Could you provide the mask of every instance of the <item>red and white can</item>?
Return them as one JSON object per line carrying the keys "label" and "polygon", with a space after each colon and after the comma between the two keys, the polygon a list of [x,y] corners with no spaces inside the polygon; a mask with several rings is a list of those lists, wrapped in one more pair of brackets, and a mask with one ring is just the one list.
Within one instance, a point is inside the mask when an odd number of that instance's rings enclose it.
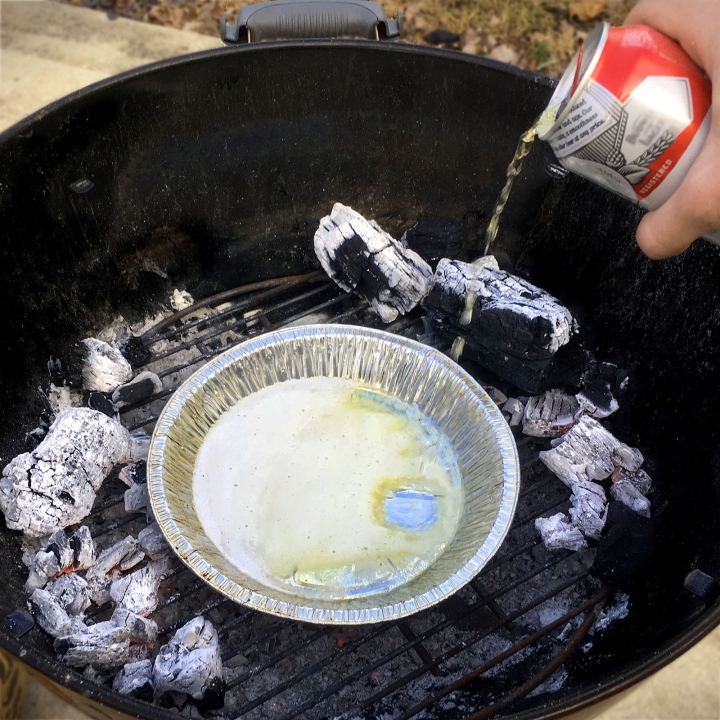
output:
{"label": "red and white can", "polygon": [[711,119],[711,85],[708,77],[673,40],[645,25],[615,28],[603,23],[593,30],[563,76],[537,128],[539,138],[548,142],[564,167],[640,204],[647,209],[655,209],[664,203],[678,187],[701,149],[709,131]]}

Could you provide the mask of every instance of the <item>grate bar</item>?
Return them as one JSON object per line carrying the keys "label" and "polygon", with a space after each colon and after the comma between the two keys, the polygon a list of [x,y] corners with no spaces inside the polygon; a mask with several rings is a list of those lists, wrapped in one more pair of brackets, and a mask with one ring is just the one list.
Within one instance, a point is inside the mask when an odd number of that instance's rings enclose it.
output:
{"label": "grate bar", "polygon": [[434,705],[444,697],[465,685],[511,657],[523,649],[533,644],[554,630],[570,621],[579,615],[588,611],[603,601],[607,595],[607,589],[603,589],[592,598],[523,639],[511,647],[495,656],[475,669],[444,688],[422,702],[412,707],[394,720],[408,720],[423,710]]}

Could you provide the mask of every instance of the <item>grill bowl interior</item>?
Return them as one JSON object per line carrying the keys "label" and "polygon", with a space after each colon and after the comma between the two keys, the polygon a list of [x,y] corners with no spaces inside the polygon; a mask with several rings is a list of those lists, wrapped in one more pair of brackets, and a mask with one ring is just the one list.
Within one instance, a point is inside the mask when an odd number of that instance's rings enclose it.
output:
{"label": "grill bowl interior", "polygon": [[[496,552],[510,528],[519,492],[519,464],[514,439],[500,411],[477,382],[440,352],[409,339],[366,328],[317,325],[289,329],[260,337],[223,353],[189,378],[169,401],[156,426],[148,464],[148,482],[155,515],[168,541],[185,563],[206,582],[235,601],[258,610],[303,621],[348,625],[397,619],[440,602],[474,578]],[[387,589],[377,583],[372,592],[335,599],[326,591],[283,590],[246,568],[237,567],[206,534],[194,503],[193,474],[196,458],[208,432],[224,412],[252,393],[283,381],[315,377],[345,378],[382,391],[416,407],[446,433],[457,461],[463,487],[464,505],[460,523],[452,541],[430,567],[407,582]]]}

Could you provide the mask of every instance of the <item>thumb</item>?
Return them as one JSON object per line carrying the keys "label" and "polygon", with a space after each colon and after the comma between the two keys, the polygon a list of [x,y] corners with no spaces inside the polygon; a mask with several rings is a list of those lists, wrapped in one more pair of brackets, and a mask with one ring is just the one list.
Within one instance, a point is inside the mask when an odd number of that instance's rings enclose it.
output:
{"label": "thumb", "polygon": [[637,243],[646,255],[653,259],[662,259],[674,256],[685,250],[697,238],[706,233],[720,229],[720,173],[718,169],[717,160],[720,155],[720,130],[714,126],[700,154],[677,190],[659,209],[649,212],[642,220],[637,231]]}

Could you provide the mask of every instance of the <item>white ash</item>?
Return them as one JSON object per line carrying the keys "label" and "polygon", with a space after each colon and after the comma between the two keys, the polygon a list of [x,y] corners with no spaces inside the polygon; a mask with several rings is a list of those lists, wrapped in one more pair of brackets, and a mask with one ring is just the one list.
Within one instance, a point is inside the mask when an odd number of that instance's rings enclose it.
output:
{"label": "white ash", "polygon": [[57,638],[71,633],[71,619],[67,612],[47,590],[41,589],[35,589],[30,598],[33,609],[33,614],[40,627],[53,637]]}
{"label": "white ash", "polygon": [[555,438],[565,433],[573,426],[580,414],[580,407],[575,397],[567,395],[559,390],[550,390],[539,396],[531,397],[525,407],[523,419],[523,433],[530,436]]}
{"label": "white ash", "polygon": [[153,665],[152,661],[146,659],[138,662],[127,663],[114,678],[113,683],[113,690],[124,695],[129,695],[143,699],[148,701],[152,701],[154,692],[153,677]]}
{"label": "white ash", "polygon": [[614,469],[613,452],[620,442],[597,421],[584,415],[561,439],[560,443],[551,449],[539,453],[540,460],[571,489],[576,482],[601,480],[610,476]]}
{"label": "white ash", "polygon": [[168,692],[179,692],[198,700],[202,698],[210,683],[217,678],[222,678],[222,665],[217,633],[212,624],[202,617],[196,617],[178,630],[170,641],[161,648],[154,665],[154,678],[156,698]]}
{"label": "white ash", "polygon": [[510,427],[514,427],[519,426],[522,421],[524,415],[525,407],[519,399],[511,398],[506,401],[502,408],[502,411],[506,418]]}
{"label": "white ash", "polygon": [[73,535],[70,539],[70,543],[74,550],[74,566],[76,570],[88,569],[96,562],[96,548],[89,529],[87,526],[81,526]]}
{"label": "white ash", "polygon": [[556,672],[530,692],[528,693],[527,697],[535,697],[544,694],[554,693],[560,690],[570,675],[567,670],[563,665]]}
{"label": "white ash", "polygon": [[130,381],[132,377],[132,368],[130,364],[120,351],[103,341],[95,338],[87,338],[80,343],[86,348],[82,368],[83,387],[87,390],[111,393],[118,387]]}
{"label": "white ash", "polygon": [[612,497],[616,500],[621,502],[637,513],[646,517],[650,517],[650,501],[628,480],[621,480],[612,484],[610,491]]}
{"label": "white ash", "polygon": [[600,405],[583,392],[581,391],[576,396],[577,401],[585,414],[597,419],[604,419],[619,409],[619,405],[616,399],[612,397],[607,405]]}
{"label": "white ash", "polygon": [[71,616],[76,616],[81,614],[90,606],[91,602],[88,594],[87,581],[74,572],[63,575],[47,584],[45,589],[56,602]]}
{"label": "white ash", "polygon": [[611,477],[614,484],[623,480],[629,482],[643,495],[647,495],[650,491],[652,487],[652,481],[650,477],[644,470],[640,469],[634,472],[625,469],[621,467],[616,467]]}
{"label": "white ash", "polygon": [[132,512],[145,511],[150,502],[147,484],[137,484],[131,486],[124,495],[125,512]]}
{"label": "white ash", "polygon": [[194,304],[195,301],[190,293],[184,290],[178,290],[176,287],[173,291],[170,301],[171,307],[176,311],[184,310]]}
{"label": "white ash", "polygon": [[83,668],[91,666],[98,670],[112,672],[120,669],[127,661],[130,644],[129,637],[131,632],[125,627],[120,627],[111,621],[105,621],[87,627],[71,634],[57,638],[54,645],[59,658],[68,665],[75,668]]}
{"label": "white ash", "polygon": [[122,572],[125,572],[137,565],[145,559],[145,554],[142,549],[138,548],[133,554],[126,556],[121,562],[118,569]]}
{"label": "white ash", "polygon": [[587,543],[581,531],[573,525],[565,514],[561,512],[547,518],[540,517],[535,520],[535,527],[540,533],[543,542],[547,549],[553,551],[563,549],[577,551],[583,548],[587,547]]}
{"label": "white ash", "polygon": [[573,485],[571,499],[572,506],[568,511],[574,525],[587,537],[599,540],[606,521],[606,513],[607,499],[603,488],[595,483],[578,481]]}
{"label": "white ash", "polygon": [[339,203],[335,203],[330,215],[322,218],[314,237],[314,249],[323,269],[345,292],[354,292],[367,300],[385,323],[390,322],[413,309],[433,288],[433,270],[418,254],[404,246],[383,230],[373,221],[369,221],[352,209]]}
{"label": "white ash", "polygon": [[591,629],[590,633],[601,632],[607,629],[610,624],[620,619],[627,617],[629,613],[629,596],[624,593],[618,593],[611,605],[605,605],[598,614],[597,619]]}
{"label": "white ash", "polygon": [[[560,348],[567,344],[578,327],[570,312],[548,293],[518,277],[498,269],[496,261],[470,264],[455,260],[441,259],[435,271],[435,287],[422,304],[431,317],[433,329],[451,340],[459,335],[465,340],[468,355],[504,379],[529,392],[538,392],[547,381],[547,375],[551,370],[554,356]],[[468,298],[473,299],[471,316],[465,311]]]}
{"label": "white ash", "polygon": [[138,534],[138,541],[140,546],[147,556],[154,560],[169,555],[170,548],[157,522],[154,522],[149,525]]}
{"label": "white ash", "polygon": [[634,472],[640,469],[645,459],[639,449],[630,447],[624,444],[620,444],[613,450],[612,458],[615,465],[629,471]]}
{"label": "white ash", "polygon": [[163,575],[168,569],[168,562],[164,558],[156,561],[151,561],[143,568],[121,578],[113,582],[110,589],[111,598],[118,604],[139,615],[146,616],[153,612],[157,606],[159,586],[162,580]]}
{"label": "white ash", "polygon": [[58,387],[52,383],[47,394],[48,400],[53,411],[56,416],[65,409],[69,407],[80,407],[84,405],[83,400],[82,393],[78,390],[65,385]]}
{"label": "white ash", "polygon": [[43,536],[65,526],[79,522],[91,511],[96,492],[107,475],[116,463],[127,461],[130,450],[130,434],[121,424],[94,410],[87,408],[66,408],[55,420],[47,436],[34,451],[18,455],[4,468],[0,486],[0,505],[10,529],[21,530],[31,536]]}
{"label": "white ash", "polygon": [[111,601],[110,588],[113,582],[122,575],[119,569],[114,569],[107,574],[95,576],[88,580],[88,594],[90,598],[96,605],[101,606]]}
{"label": "white ash", "polygon": [[139,615],[129,610],[123,606],[119,606],[114,610],[111,620],[121,627],[126,627],[129,631],[130,641],[151,646],[157,641],[158,627],[154,620]]}

